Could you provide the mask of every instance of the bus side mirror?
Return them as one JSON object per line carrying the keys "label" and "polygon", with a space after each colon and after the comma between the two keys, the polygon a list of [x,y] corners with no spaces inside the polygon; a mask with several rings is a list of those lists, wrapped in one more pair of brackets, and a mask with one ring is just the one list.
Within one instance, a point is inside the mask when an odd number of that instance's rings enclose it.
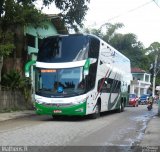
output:
{"label": "bus side mirror", "polygon": [[90,59],[87,59],[84,65],[83,69],[84,77],[88,75],[89,73],[90,61]]}
{"label": "bus side mirror", "polygon": [[85,63],[83,69],[84,76],[87,76],[89,74],[89,70],[90,64],[92,64],[96,62],[98,60],[94,58],[88,58]]}
{"label": "bus side mirror", "polygon": [[84,69],[84,73],[83,71],[84,75],[84,77],[88,75],[89,74],[89,70],[88,69]]}

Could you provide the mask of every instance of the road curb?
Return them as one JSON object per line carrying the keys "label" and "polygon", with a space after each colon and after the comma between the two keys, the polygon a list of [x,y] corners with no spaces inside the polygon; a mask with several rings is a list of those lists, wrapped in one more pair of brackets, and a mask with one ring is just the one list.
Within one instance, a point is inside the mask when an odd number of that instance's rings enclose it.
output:
{"label": "road curb", "polygon": [[8,120],[21,118],[24,117],[37,115],[36,114],[34,110],[26,110],[24,111],[19,111],[4,113],[0,113],[0,122]]}

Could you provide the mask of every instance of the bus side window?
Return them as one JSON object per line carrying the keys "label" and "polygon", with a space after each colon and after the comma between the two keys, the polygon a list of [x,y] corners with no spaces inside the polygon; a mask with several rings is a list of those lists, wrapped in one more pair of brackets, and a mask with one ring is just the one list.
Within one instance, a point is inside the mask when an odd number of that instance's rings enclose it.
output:
{"label": "bus side window", "polygon": [[107,84],[107,89],[110,89],[111,87],[111,85],[109,84]]}
{"label": "bus side window", "polygon": [[106,92],[106,86],[103,85],[101,89],[101,92]]}
{"label": "bus side window", "polygon": [[[106,79],[105,82],[103,77],[100,81],[99,79],[98,86],[98,91],[103,92],[107,92],[107,88],[110,87],[110,83],[109,85]],[[103,84],[102,85],[102,83],[103,83]]]}

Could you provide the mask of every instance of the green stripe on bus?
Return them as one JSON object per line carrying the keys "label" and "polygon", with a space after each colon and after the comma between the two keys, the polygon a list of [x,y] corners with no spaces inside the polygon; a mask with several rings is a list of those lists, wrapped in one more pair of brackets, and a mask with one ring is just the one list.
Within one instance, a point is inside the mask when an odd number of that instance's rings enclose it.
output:
{"label": "green stripe on bus", "polygon": [[69,106],[65,107],[57,106],[50,106],[41,104],[35,103],[36,111],[37,114],[55,115],[83,115],[81,116],[86,115],[86,102],[84,102],[84,103],[76,105]]}

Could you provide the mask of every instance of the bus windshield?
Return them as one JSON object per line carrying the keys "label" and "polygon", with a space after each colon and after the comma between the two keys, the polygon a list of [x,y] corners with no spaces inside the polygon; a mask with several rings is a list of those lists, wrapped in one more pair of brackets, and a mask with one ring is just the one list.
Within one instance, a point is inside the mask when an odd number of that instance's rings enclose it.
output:
{"label": "bus windshield", "polygon": [[44,39],[39,51],[37,61],[40,62],[52,63],[67,62],[78,61],[82,60],[87,59],[88,55],[89,44],[89,40],[88,38],[81,35],[77,36],[73,36],[75,35],[71,36],[66,36],[58,37],[60,36],[46,38]]}
{"label": "bus windshield", "polygon": [[42,95],[48,97],[69,97],[79,95],[84,93],[85,91],[85,82],[83,78],[83,67],[76,67],[74,68],[55,69],[51,69],[37,68],[36,75],[36,87],[36,94],[38,95]]}

